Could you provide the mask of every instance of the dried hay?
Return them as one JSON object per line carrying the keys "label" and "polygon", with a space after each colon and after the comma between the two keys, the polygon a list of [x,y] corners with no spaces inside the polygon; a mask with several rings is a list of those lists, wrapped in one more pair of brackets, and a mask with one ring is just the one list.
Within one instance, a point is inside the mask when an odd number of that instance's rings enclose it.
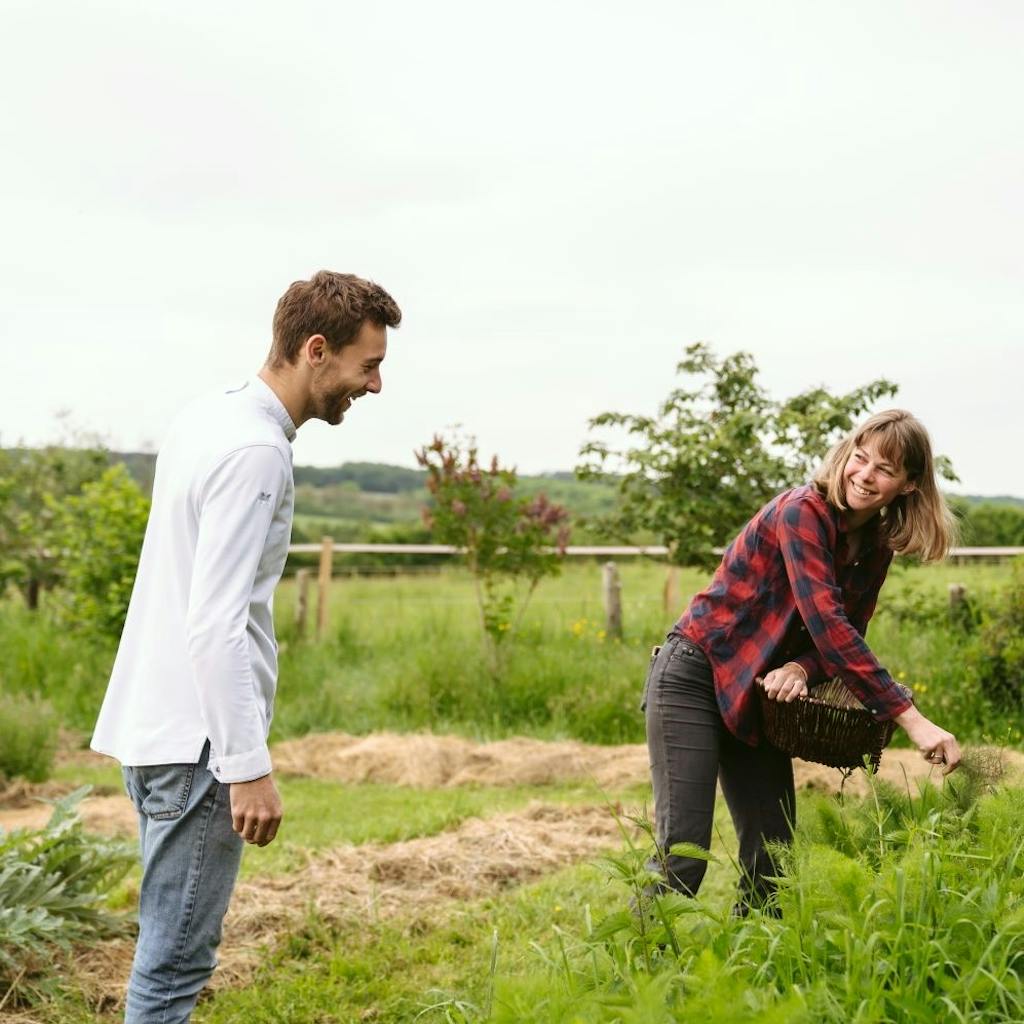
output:
{"label": "dried hay", "polygon": [[481,744],[457,737],[416,734],[375,733],[363,738],[329,732],[278,743],[273,750],[274,765],[278,771],[353,784],[372,782],[427,788],[467,786],[545,785],[573,781],[594,781],[602,788],[617,789],[646,780],[648,769],[647,749],[641,745],[609,747],[584,744],[576,741],[549,742],[521,737]]}
{"label": "dried hay", "polygon": [[[138,831],[138,819],[134,806],[125,794],[111,796],[91,795],[82,800],[77,808],[87,831],[108,835],[135,836]],[[16,829],[40,829],[46,826],[54,809],[47,801],[63,795],[75,787],[57,787],[52,795],[42,796],[47,790],[34,787],[32,795],[26,797],[23,804],[0,808],[0,828],[7,833]]]}
{"label": "dried hay", "polygon": [[16,809],[39,806],[41,801],[58,799],[74,789],[72,784],[52,780],[40,783],[32,783],[20,778],[16,778],[0,782],[0,807],[7,809]]}
{"label": "dried hay", "polygon": [[327,920],[388,916],[452,900],[464,901],[479,898],[532,880],[617,845],[623,836],[608,807],[532,804],[523,811],[470,819],[452,831],[398,843],[340,847],[312,854],[308,866],[294,873],[240,883],[225,925],[225,935],[245,936],[248,943],[274,937],[283,927],[312,910]]}
{"label": "dried hay", "polygon": [[[375,782],[423,788],[429,787],[543,785],[589,780],[612,792],[649,781],[648,755],[645,745],[599,746],[572,741],[548,742],[521,737],[483,744],[452,736],[377,733],[363,738],[327,732],[277,744],[272,753],[278,771],[353,784]],[[879,777],[900,786],[905,778],[941,780],[940,772],[913,750],[887,748],[882,757]],[[794,766],[797,787],[836,792],[843,782],[839,770],[795,759]],[[868,791],[864,772],[856,772],[845,785],[845,792],[863,795]],[[1008,749],[1005,754],[1012,772],[1024,771],[1024,755]]]}
{"label": "dried hay", "polygon": [[[446,902],[478,899],[527,882],[617,846],[623,840],[618,824],[607,806],[556,806],[534,803],[522,811],[469,820],[448,833],[391,844],[344,846],[311,854],[307,867],[287,875],[263,877],[238,883],[226,921],[218,966],[208,990],[243,987],[265,960],[261,947],[299,929],[311,910],[329,922],[374,919],[423,912]],[[95,944],[75,959],[75,979],[91,1005],[108,1009],[121,1003],[133,952],[132,942],[121,940]]]}

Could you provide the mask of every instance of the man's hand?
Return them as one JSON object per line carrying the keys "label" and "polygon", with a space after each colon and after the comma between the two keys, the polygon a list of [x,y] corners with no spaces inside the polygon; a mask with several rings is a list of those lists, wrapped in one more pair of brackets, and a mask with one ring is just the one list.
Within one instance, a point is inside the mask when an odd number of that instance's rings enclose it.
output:
{"label": "man's hand", "polygon": [[807,678],[803,670],[800,666],[790,662],[770,672],[765,676],[763,681],[765,692],[769,699],[790,702],[808,693]]}
{"label": "man's hand", "polygon": [[283,814],[283,805],[272,778],[270,774],[249,782],[230,784],[230,800],[233,828],[247,842],[262,847],[268,845],[276,836]]}
{"label": "man's hand", "polygon": [[934,765],[943,765],[942,774],[946,775],[955,770],[961,760],[961,750],[954,735],[931,722],[914,706],[895,717],[895,721],[907,732],[909,738],[919,750],[924,758]]}

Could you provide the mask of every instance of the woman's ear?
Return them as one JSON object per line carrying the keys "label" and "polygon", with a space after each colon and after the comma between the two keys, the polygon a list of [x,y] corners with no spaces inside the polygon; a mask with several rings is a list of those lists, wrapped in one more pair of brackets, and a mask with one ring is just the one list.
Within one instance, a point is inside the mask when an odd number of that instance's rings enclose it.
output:
{"label": "woman's ear", "polygon": [[916,484],[912,482],[908,482],[903,488],[900,493],[902,495],[906,495],[916,490]]}

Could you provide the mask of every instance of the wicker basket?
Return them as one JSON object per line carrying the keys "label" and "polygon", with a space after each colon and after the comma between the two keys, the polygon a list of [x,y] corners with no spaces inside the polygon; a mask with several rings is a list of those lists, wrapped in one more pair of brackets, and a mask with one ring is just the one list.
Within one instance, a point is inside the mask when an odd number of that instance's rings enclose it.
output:
{"label": "wicker basket", "polygon": [[[879,720],[857,700],[842,680],[838,678],[814,688],[811,694],[788,703],[769,699],[765,693],[762,680],[757,681],[764,737],[775,747],[792,756],[841,769],[863,768],[865,755],[877,770],[882,752],[889,742],[895,729],[895,722]],[[907,688],[896,684],[909,698],[912,694]]]}

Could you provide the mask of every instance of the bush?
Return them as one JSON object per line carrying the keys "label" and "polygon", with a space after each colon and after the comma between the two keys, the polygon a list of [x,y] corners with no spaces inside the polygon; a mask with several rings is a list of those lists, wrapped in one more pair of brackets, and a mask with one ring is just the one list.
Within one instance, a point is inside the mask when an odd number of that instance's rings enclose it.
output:
{"label": "bush", "polygon": [[102,909],[103,898],[119,883],[136,860],[134,848],[123,842],[85,834],[75,808],[90,787],[84,787],[56,802],[50,821],[43,830],[21,830],[0,836],[0,990],[17,1001],[30,1002],[42,996],[57,976],[53,968],[53,952],[80,943],[125,932],[126,921]]}
{"label": "bush", "polygon": [[22,777],[32,782],[41,782],[48,778],[52,769],[57,739],[57,717],[50,704],[37,698],[6,694],[0,696],[0,782],[6,778]]}
{"label": "bush", "polygon": [[1018,558],[1014,564],[1012,578],[997,609],[986,620],[970,653],[970,660],[977,674],[981,688],[986,697],[996,705],[1005,708],[1020,708],[1024,692],[1024,560]]}
{"label": "bush", "polygon": [[99,479],[85,485],[80,495],[67,499],[60,520],[60,561],[64,574],[62,598],[59,606],[61,618],[71,626],[117,639],[122,631],[135,578],[149,511],[149,503],[122,464],[107,469]]}

